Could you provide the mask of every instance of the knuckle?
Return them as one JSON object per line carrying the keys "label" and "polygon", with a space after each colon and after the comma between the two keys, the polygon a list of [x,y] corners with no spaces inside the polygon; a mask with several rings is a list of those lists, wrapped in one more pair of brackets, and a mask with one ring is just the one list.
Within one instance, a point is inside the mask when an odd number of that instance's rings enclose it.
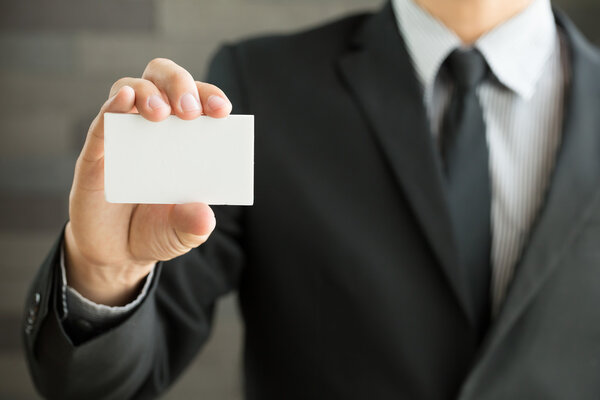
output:
{"label": "knuckle", "polygon": [[[77,177],[78,172],[81,167],[82,161],[82,154],[79,154],[76,160],[74,170],[74,178],[78,178]],[[71,187],[70,193],[70,197],[72,197],[73,193],[73,188]]]}
{"label": "knuckle", "polygon": [[215,85],[210,83],[206,83],[205,86],[206,90],[210,92],[222,92],[220,88],[219,88]]}
{"label": "knuckle", "polygon": [[216,94],[222,96],[226,95],[225,94],[222,89],[215,85],[210,83],[201,82],[197,82],[199,90],[201,94],[207,94],[205,95]]}
{"label": "knuckle", "polygon": [[175,243],[176,241],[175,248],[181,253],[186,252],[193,248],[200,246],[206,239],[205,237],[198,236],[190,234],[179,232],[175,229]]}
{"label": "knuckle", "polygon": [[193,80],[190,73],[184,69],[179,67],[175,69],[170,73],[169,77],[170,87],[181,87],[188,86]]}
{"label": "knuckle", "polygon": [[184,235],[179,235],[179,239],[184,248],[189,249],[197,247],[199,245],[194,238],[189,236],[190,235],[182,234]]}
{"label": "knuckle", "polygon": [[132,78],[128,77],[123,77],[114,82],[110,90],[110,94],[113,95],[122,87],[126,85],[130,84]]}
{"label": "knuckle", "polygon": [[[70,190],[69,189],[69,194],[68,198],[69,202],[69,209],[71,215],[71,210],[72,205],[74,202],[75,195],[74,190],[72,186]],[[76,162],[79,162],[79,158],[78,161]]]}
{"label": "knuckle", "polygon": [[156,57],[149,61],[147,65],[147,68],[155,68],[165,64],[171,60],[164,58],[160,57]]}
{"label": "knuckle", "polygon": [[100,118],[102,118],[102,109],[94,118],[89,125],[86,137],[94,133],[92,132],[97,128]]}
{"label": "knuckle", "polygon": [[175,64],[174,62],[167,58],[157,57],[149,61],[142,75],[142,77],[150,76],[154,75],[157,71],[161,70]]}
{"label": "knuckle", "polygon": [[174,252],[178,254],[182,254],[188,251],[192,248],[194,248],[193,244],[188,241],[186,235],[180,233],[174,230],[174,235],[171,236],[168,245],[170,252]]}

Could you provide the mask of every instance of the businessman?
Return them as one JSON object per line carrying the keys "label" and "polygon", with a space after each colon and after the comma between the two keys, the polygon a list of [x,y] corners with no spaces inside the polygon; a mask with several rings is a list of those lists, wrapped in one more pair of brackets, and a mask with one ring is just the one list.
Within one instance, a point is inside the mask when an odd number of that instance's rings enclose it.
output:
{"label": "businessman", "polygon": [[[171,60],[151,60],[141,78],[118,79],[93,123],[76,166],[70,201],[70,220],[35,279],[26,305],[23,333],[30,369],[39,392],[51,399],[141,399],[157,397],[177,378],[208,337],[216,300],[230,291],[237,290],[244,323],[244,391],[247,399],[599,399],[600,388],[600,56],[563,14],[551,8],[549,0],[393,0],[375,13],[352,16],[306,32],[255,39],[221,48],[212,62],[206,84],[198,81]],[[103,189],[103,113],[136,111],[153,122],[172,114],[191,120],[203,114],[221,119],[233,109],[256,115],[255,206],[210,208],[203,204],[169,205],[122,205],[105,203]]]}

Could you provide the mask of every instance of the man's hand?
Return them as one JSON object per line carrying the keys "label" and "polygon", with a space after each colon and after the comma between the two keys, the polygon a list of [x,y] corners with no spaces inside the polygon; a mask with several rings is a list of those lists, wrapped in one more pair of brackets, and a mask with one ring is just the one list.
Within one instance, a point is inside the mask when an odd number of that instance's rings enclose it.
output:
{"label": "man's hand", "polygon": [[233,106],[222,91],[213,85],[195,81],[186,70],[168,59],[155,59],[148,64],[141,78],[122,78],[112,86],[109,97],[90,126],[85,144],[76,164],[69,205],[70,221],[66,227],[65,236],[68,283],[87,298],[98,303],[109,305],[122,305],[130,301],[135,295],[141,282],[157,261],[171,259],[183,254],[205,242],[215,227],[215,216],[208,205],[200,203],[177,205],[151,205],[113,204],[105,202],[104,187],[104,113],[138,113],[150,121],[160,121],[172,114],[189,121],[203,115],[219,118],[229,115]]}

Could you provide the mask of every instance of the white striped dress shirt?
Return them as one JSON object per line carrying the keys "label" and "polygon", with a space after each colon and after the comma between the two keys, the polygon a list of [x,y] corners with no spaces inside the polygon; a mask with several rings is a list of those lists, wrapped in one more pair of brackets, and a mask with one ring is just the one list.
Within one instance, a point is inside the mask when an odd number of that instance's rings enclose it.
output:
{"label": "white striped dress shirt", "polygon": [[[491,259],[492,271],[491,294],[493,314],[497,313],[504,300],[516,266],[547,192],[562,134],[563,102],[567,73],[566,59],[549,0],[535,0],[527,9],[479,38],[474,45],[485,57],[493,76],[478,88],[478,96],[483,109],[490,158],[489,163],[492,192],[492,244]],[[439,138],[443,116],[450,99],[452,88],[441,66],[454,49],[464,47],[460,39],[441,22],[411,0],[392,0],[399,28],[424,91],[424,100],[430,120],[432,133]]]}

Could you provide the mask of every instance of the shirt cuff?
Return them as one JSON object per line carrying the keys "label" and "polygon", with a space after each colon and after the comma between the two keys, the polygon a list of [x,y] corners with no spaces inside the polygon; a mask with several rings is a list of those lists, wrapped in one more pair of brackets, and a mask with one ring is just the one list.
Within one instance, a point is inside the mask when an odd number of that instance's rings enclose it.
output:
{"label": "shirt cuff", "polygon": [[71,318],[81,318],[97,322],[102,322],[107,323],[111,321],[119,319],[132,311],[144,300],[146,296],[153,278],[156,264],[146,278],[145,282],[142,289],[136,299],[129,303],[123,306],[109,306],[96,303],[86,298],[73,288],[69,286],[66,277],[65,258],[64,244],[62,245],[60,257],[61,277],[62,282],[61,287],[62,320],[65,321],[71,312]]}

